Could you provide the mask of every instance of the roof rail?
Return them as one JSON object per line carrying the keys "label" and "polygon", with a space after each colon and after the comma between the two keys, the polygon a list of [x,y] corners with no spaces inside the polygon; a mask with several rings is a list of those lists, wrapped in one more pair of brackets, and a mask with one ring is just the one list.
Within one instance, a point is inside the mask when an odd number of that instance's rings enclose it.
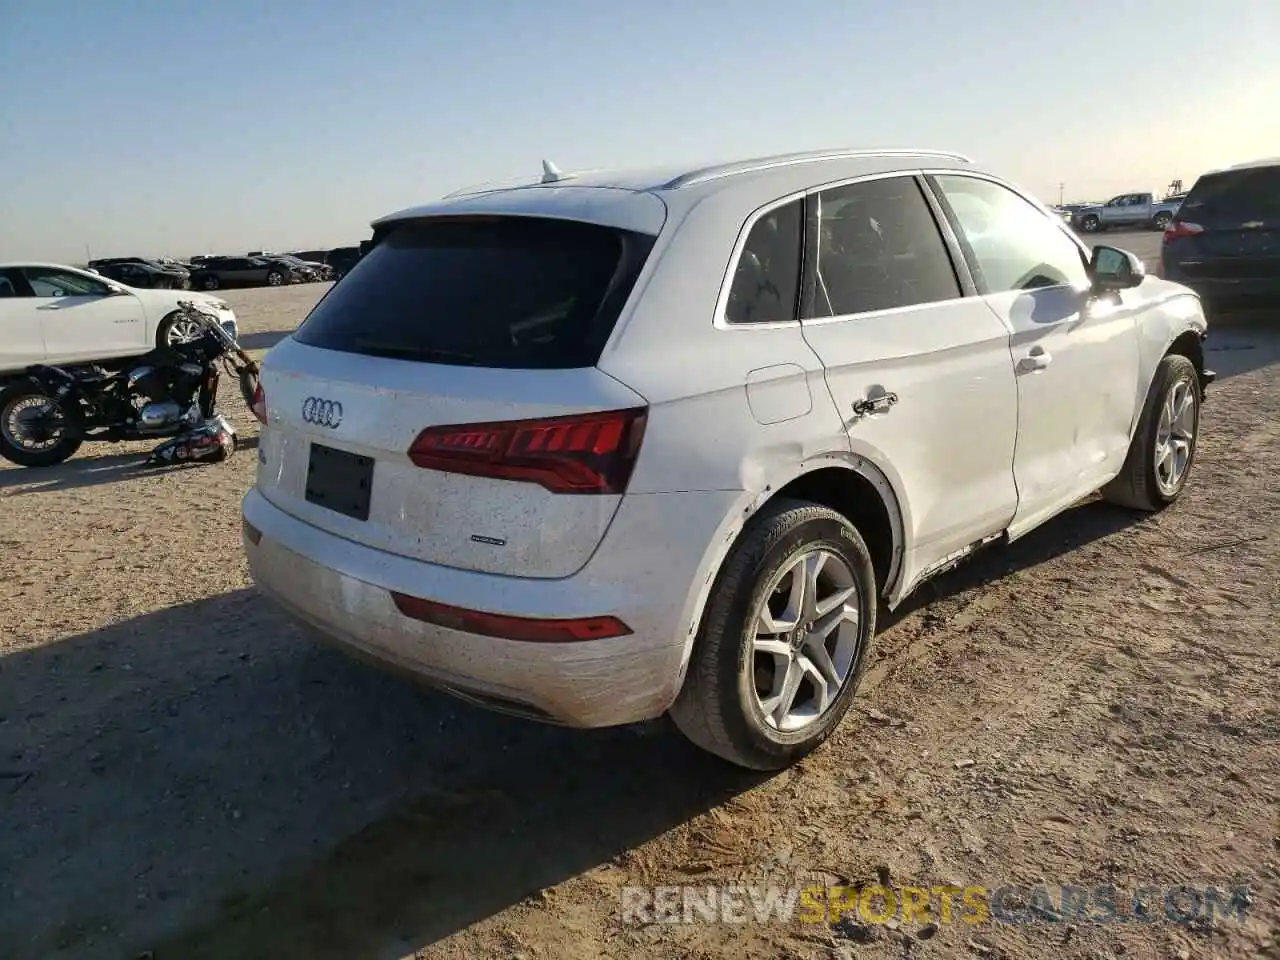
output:
{"label": "roof rail", "polygon": [[973,164],[971,157],[955,152],[926,149],[827,149],[785,154],[713,165],[684,173],[663,184],[661,189],[674,189],[722,177],[748,173],[797,164],[830,160],[866,157],[927,156],[960,161],[967,164]]}

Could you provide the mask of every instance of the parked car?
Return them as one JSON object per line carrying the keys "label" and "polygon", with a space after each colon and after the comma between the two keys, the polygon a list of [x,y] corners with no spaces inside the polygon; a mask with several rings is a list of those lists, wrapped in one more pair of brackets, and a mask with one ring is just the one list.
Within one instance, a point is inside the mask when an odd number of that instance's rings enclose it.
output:
{"label": "parked car", "polygon": [[239,257],[211,257],[196,265],[191,277],[191,285],[197,289],[214,290],[229,287],[256,286],[263,285],[278,286],[297,281],[296,270],[287,263],[259,258]]}
{"label": "parked car", "polygon": [[357,263],[361,255],[361,251],[358,247],[350,247],[336,248],[330,251],[325,259],[326,265],[331,269],[333,280],[340,280]]}
{"label": "parked car", "polygon": [[1212,303],[1225,304],[1280,300],[1280,158],[1270,158],[1214,171],[1199,177],[1179,207],[1162,240],[1160,265],[1162,276],[1190,286]]}
{"label": "parked car", "polygon": [[325,264],[316,262],[307,262],[296,256],[292,255],[282,254],[262,258],[277,262],[285,263],[292,268],[296,282],[313,282],[328,279],[330,272]]}
{"label": "parked car", "polygon": [[1088,233],[1115,228],[1145,228],[1162,230],[1166,228],[1178,206],[1175,200],[1156,201],[1152,193],[1132,193],[1113,197],[1104,204],[1085,206],[1072,211],[1074,221],[1081,231]]}
{"label": "parked car", "polygon": [[34,364],[72,365],[144,354],[158,345],[185,341],[195,335],[194,325],[182,317],[177,306],[179,299],[197,300],[216,310],[228,332],[239,335],[234,311],[224,300],[194,292],[133,288],[92,273],[64,265],[37,263],[0,263],[0,384]]}
{"label": "parked car", "polygon": [[1068,224],[1071,224],[1073,220],[1073,215],[1072,211],[1061,206],[1053,206],[1049,208],[1063,220]]}
{"label": "parked car", "polygon": [[781,768],[823,741],[850,706],[874,637],[878,600],[892,609],[927,579],[984,545],[1019,538],[1096,490],[1125,507],[1159,511],[1183,492],[1194,454],[1204,388],[1204,317],[1191,290],[1144,274],[1138,257],[1104,245],[1090,251],[1045,205],[957,155],[924,151],[839,151],[768,157],[694,170],[544,176],[542,184],[445,200],[376,220],[367,254],[263,361],[264,425],[256,485],[243,500],[244,542],[253,576],[264,592],[343,647],[403,668],[455,694],[496,709],[587,728],[670,715],[701,747],[748,768]]}
{"label": "parked car", "polygon": [[188,289],[190,285],[190,271],[179,266],[141,258],[124,257],[92,260],[87,264],[94,272],[132,287],[152,289]]}

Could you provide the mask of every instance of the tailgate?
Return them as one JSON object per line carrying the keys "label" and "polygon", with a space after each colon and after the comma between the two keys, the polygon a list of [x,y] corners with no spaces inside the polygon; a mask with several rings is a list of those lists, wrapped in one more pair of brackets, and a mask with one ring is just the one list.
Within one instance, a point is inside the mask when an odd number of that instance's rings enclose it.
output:
{"label": "tailgate", "polygon": [[596,368],[511,370],[417,362],[360,355],[313,347],[288,338],[271,351],[261,373],[270,419],[262,433],[257,488],[282,511],[343,538],[400,555],[448,566],[497,574],[551,578],[569,576],[585,564],[605,533],[621,499],[620,495],[555,493],[534,482],[443,472],[418,466],[407,453],[425,427],[526,420],[640,407],[644,399]]}

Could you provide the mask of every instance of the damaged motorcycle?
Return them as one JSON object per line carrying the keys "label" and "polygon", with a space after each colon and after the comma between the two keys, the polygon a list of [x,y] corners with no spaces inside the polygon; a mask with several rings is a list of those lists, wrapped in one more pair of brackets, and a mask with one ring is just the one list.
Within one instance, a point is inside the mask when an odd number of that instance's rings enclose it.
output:
{"label": "damaged motorcycle", "polygon": [[237,379],[244,402],[260,422],[265,422],[265,409],[256,364],[218,320],[190,301],[181,301],[178,307],[200,332],[187,342],[163,346],[130,360],[66,368],[38,364],[26,369],[24,377],[0,389],[0,457],[26,467],[52,466],[68,459],[87,441],[113,442],[164,439],[147,460],[150,464],[224,460],[236,449],[236,434],[230,423],[215,411],[220,366]]}

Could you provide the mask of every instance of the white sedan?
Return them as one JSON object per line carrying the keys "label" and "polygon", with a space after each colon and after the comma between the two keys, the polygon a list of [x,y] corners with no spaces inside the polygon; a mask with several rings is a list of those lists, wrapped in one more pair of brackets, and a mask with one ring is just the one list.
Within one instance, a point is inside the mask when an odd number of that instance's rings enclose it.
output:
{"label": "white sedan", "polygon": [[133,288],[88,271],[62,265],[39,263],[0,263],[0,379],[36,363],[70,365],[144,354],[158,345],[181,342],[193,336],[192,324],[177,313],[178,300],[192,300],[214,310],[232,335],[238,335],[235,313],[225,301],[198,292]]}

